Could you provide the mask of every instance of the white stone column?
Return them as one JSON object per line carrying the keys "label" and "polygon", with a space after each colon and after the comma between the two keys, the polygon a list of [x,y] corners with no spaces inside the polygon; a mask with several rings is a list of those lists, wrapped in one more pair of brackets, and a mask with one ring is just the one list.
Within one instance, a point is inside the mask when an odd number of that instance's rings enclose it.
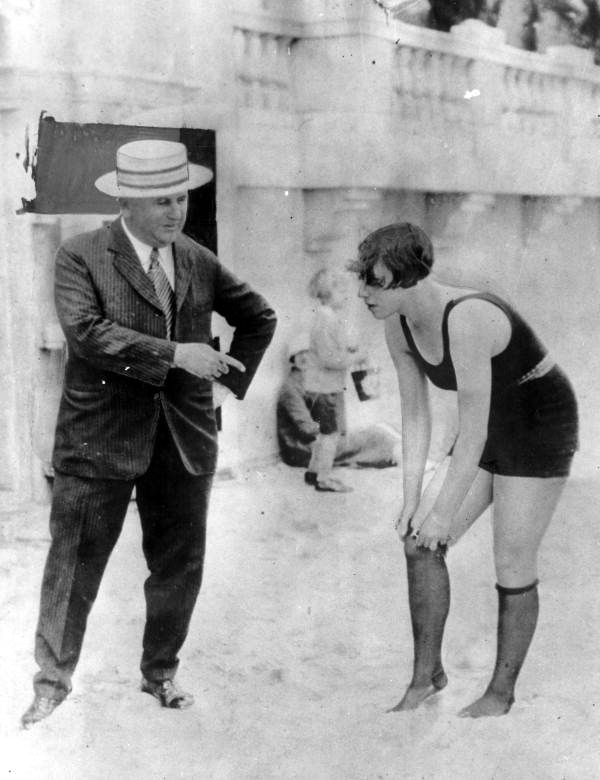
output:
{"label": "white stone column", "polygon": [[[0,364],[2,368],[0,375],[0,490],[13,491],[18,487],[21,472],[18,439],[18,419],[16,406],[18,391],[16,356],[13,334],[17,312],[12,293],[14,285],[11,275],[22,270],[15,266],[9,224],[11,208],[15,208],[4,188],[0,206]],[[0,111],[0,159],[5,167],[10,166],[10,157],[7,151],[6,126],[9,120],[5,112]]]}
{"label": "white stone column", "polygon": [[24,502],[35,497],[35,457],[33,451],[33,416],[37,362],[36,330],[38,315],[34,291],[34,271],[31,238],[31,218],[25,214],[17,215],[25,187],[25,172],[18,164],[16,153],[23,153],[25,118],[19,110],[0,111],[0,160],[4,174],[2,196],[0,203],[0,342],[2,373],[0,377],[0,401],[3,432],[0,436],[0,485],[11,492],[10,502]]}
{"label": "white stone column", "polygon": [[451,194],[438,193],[429,195],[427,224],[435,251],[435,272],[442,280],[458,286],[475,287],[486,289],[501,287],[506,280],[506,269],[501,272],[492,253],[492,246],[487,245],[485,238],[491,213],[497,203],[496,196],[490,193],[461,193]]}

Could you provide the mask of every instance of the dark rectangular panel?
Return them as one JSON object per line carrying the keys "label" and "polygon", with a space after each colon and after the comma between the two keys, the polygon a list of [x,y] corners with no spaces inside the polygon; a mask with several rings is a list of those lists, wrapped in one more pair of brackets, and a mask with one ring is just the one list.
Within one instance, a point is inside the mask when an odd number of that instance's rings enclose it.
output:
{"label": "dark rectangular panel", "polygon": [[[100,192],[94,186],[94,181],[103,174],[114,169],[117,148],[130,141],[155,138],[180,141],[186,145],[190,162],[204,165],[216,173],[215,146],[215,132],[210,130],[102,124],[82,124],[56,121],[51,117],[45,116],[40,119],[34,174],[37,198],[26,203],[26,211],[43,214],[118,214],[118,206],[115,199]],[[213,251],[217,251],[216,210],[216,183],[214,178],[210,183],[190,192],[190,203],[185,232]]]}

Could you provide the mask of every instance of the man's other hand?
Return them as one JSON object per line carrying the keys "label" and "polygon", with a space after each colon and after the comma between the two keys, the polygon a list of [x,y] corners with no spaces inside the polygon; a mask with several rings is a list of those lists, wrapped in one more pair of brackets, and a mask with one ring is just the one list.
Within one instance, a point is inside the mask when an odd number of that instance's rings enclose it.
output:
{"label": "man's other hand", "polygon": [[174,366],[183,369],[200,378],[214,380],[229,372],[230,366],[245,373],[245,366],[238,360],[224,353],[215,350],[207,344],[195,343],[178,343],[175,348],[174,361]]}

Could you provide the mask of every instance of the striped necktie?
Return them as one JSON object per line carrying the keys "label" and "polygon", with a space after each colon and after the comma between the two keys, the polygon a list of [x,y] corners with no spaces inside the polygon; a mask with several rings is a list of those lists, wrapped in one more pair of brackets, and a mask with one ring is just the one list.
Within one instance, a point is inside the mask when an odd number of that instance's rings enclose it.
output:
{"label": "striped necktie", "polygon": [[148,276],[152,282],[165,316],[167,337],[170,340],[173,334],[172,332],[175,313],[175,298],[174,293],[164,270],[159,260],[159,252],[155,246],[150,253],[150,264],[148,272]]}

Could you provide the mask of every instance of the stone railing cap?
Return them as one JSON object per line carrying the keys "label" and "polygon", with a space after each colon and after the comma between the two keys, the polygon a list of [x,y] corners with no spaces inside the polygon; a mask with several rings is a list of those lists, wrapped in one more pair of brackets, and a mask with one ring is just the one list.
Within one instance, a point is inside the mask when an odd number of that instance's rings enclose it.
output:
{"label": "stone railing cap", "polygon": [[558,62],[571,64],[575,66],[584,67],[594,66],[594,60],[593,53],[590,49],[585,49],[572,45],[562,45],[558,46],[551,46],[547,47],[545,52],[546,56],[553,60]]}

